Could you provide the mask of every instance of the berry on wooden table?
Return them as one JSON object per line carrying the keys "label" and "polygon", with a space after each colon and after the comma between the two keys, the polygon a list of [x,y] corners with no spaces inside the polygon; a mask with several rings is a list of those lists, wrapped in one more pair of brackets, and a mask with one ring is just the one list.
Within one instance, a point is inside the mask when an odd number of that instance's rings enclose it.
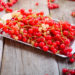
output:
{"label": "berry on wooden table", "polygon": [[37,2],[34,4],[37,6],[40,4]]}
{"label": "berry on wooden table", "polygon": [[56,0],[49,0],[47,1],[48,3],[47,4],[48,8],[52,10],[55,9],[59,8],[59,5],[55,3],[52,3]]}
{"label": "berry on wooden table", "polygon": [[71,16],[75,17],[75,11],[71,13]]}
{"label": "berry on wooden table", "polygon": [[75,75],[75,69],[71,69],[63,68],[62,71],[63,75]]}

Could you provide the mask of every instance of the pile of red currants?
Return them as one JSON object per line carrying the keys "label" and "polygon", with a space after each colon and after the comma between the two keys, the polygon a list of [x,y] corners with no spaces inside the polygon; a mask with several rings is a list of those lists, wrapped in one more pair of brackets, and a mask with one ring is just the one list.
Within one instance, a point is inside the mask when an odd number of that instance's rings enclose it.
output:
{"label": "pile of red currants", "polygon": [[55,21],[48,16],[44,16],[44,12],[35,13],[31,11],[33,10],[29,9],[29,11],[27,12],[23,9],[21,9],[15,12],[11,13],[12,17],[12,19],[8,19],[6,20],[6,24],[4,24],[0,23],[0,29],[2,29],[2,31],[9,35],[10,35],[10,37],[16,40],[18,40],[31,44],[36,47],[38,47],[44,51],[50,51],[54,53],[55,54],[61,54],[65,55],[69,57],[72,57],[72,48],[70,47],[71,41],[73,41],[75,37],[75,26],[72,26],[69,22],[57,21],[59,22]]}

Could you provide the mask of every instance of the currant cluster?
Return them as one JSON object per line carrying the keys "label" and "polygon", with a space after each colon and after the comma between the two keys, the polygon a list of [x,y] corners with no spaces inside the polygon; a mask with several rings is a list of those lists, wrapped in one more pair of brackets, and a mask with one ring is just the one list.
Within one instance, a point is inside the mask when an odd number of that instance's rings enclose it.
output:
{"label": "currant cluster", "polygon": [[48,0],[48,8],[50,9],[54,9],[59,8],[59,5],[55,3],[51,3],[55,1],[56,0]]}
{"label": "currant cluster", "polygon": [[29,9],[29,11],[27,12],[23,9],[19,9],[21,10],[12,13],[12,19],[8,19],[6,20],[6,24],[4,24],[4,25],[0,23],[0,29],[4,30],[2,31],[4,32],[9,35],[10,35],[10,37],[16,40],[18,40],[31,44],[36,47],[38,47],[44,51],[50,51],[54,53],[55,54],[57,53],[65,55],[69,57],[73,56],[72,55],[71,53],[72,49],[70,46],[71,41],[73,41],[75,36],[75,31],[74,26],[71,26],[71,24],[69,22],[55,21],[48,16],[44,16],[44,12],[35,13],[31,11],[33,10]]}
{"label": "currant cluster", "polygon": [[4,10],[7,12],[12,12],[13,10],[9,7],[11,7],[15,4],[17,4],[15,3],[19,0],[11,0],[11,1],[6,3],[2,0],[0,0],[0,12]]}
{"label": "currant cluster", "polygon": [[75,17],[75,11],[71,13],[71,16]]}
{"label": "currant cluster", "polygon": [[62,70],[63,74],[64,75],[75,75],[75,69],[67,69],[65,68]]}
{"label": "currant cluster", "polygon": [[69,62],[73,63],[74,61],[75,63],[75,54],[73,54],[72,57],[69,58]]}

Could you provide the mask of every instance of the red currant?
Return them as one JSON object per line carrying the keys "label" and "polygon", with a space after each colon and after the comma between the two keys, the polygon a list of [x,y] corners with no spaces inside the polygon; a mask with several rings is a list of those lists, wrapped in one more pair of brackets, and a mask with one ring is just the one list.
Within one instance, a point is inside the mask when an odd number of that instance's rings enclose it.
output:
{"label": "red currant", "polygon": [[43,46],[43,50],[46,51],[48,51],[48,46]]}

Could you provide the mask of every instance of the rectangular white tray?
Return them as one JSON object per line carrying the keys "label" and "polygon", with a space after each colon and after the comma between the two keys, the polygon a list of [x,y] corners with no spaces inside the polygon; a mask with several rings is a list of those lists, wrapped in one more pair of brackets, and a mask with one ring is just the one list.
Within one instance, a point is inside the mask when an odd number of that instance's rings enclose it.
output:
{"label": "rectangular white tray", "polygon": [[[11,17],[11,13],[7,14],[5,14],[2,18],[2,19],[7,20],[5,19],[10,19]],[[5,34],[0,34],[1,37],[2,35],[2,37],[10,39],[15,41],[17,41],[13,39],[8,35],[4,33]],[[73,50],[72,49],[72,54],[75,53],[75,40],[74,40],[71,45],[71,46]],[[21,41],[18,40],[17,42],[30,46],[34,47],[30,44],[26,43],[25,43]],[[60,54],[54,54],[58,56],[59,56],[63,58],[67,58],[67,56]],[[54,19],[52,20],[58,21],[60,20]],[[38,47],[35,47],[40,50],[42,50]],[[53,54],[51,51],[48,51],[48,52]],[[72,25],[74,25],[73,23]],[[3,17],[4,17],[5,18],[3,18]]]}

